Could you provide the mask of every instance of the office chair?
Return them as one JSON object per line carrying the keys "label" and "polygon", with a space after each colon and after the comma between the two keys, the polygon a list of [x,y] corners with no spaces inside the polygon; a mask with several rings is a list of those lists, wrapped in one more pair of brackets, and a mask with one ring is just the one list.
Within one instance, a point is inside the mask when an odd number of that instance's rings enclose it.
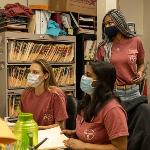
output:
{"label": "office chair", "polygon": [[137,98],[128,102],[124,102],[124,105],[127,112],[128,118],[128,127],[129,131],[128,144],[128,150],[150,150],[150,104],[148,104],[148,100],[147,97],[143,96],[141,96]]}
{"label": "office chair", "polygon": [[77,101],[73,95],[69,94],[67,95],[66,96],[66,107],[68,115],[68,119],[66,121],[66,129],[73,130],[74,130],[76,126],[76,122],[77,108]]}

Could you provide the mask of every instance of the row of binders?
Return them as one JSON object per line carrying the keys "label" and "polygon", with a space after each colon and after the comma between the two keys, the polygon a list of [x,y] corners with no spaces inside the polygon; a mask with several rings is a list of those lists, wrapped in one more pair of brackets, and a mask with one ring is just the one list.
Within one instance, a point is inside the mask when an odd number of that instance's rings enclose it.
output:
{"label": "row of binders", "polygon": [[[27,81],[27,77],[29,70],[29,66],[9,66],[8,71],[9,71],[8,82],[8,88],[12,89],[13,88],[23,88],[28,86]],[[75,83],[75,71],[74,66],[67,66],[63,67],[57,67],[53,68],[54,75],[59,86],[67,86],[74,85]]]}
{"label": "row of binders", "polygon": [[12,62],[21,61],[32,61],[39,58],[42,59],[44,59],[51,62],[62,62],[66,63],[68,62],[72,62],[74,58],[74,44],[70,43],[66,44],[62,43],[42,43],[42,44],[37,42],[13,40],[9,40],[8,43],[9,61],[14,61]]}

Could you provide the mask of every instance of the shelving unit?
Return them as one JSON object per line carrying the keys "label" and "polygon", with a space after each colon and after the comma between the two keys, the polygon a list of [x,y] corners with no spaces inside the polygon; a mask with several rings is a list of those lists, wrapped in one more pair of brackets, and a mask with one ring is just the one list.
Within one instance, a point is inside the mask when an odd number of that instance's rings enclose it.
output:
{"label": "shelving unit", "polygon": [[[54,71],[55,76],[60,87],[65,91],[71,91],[76,96],[76,72],[75,74],[76,66],[76,37],[72,36],[67,36],[51,37],[47,35],[41,35],[28,33],[10,32],[2,32],[0,35],[0,84],[1,82],[0,91],[0,117],[8,116],[13,111],[10,107],[10,103],[15,108],[15,99],[19,100],[19,96],[24,88],[26,88],[26,80],[28,69],[31,64],[32,60],[38,58],[42,58],[47,60],[51,64]],[[15,97],[16,94],[16,99]]]}
{"label": "shelving unit", "polygon": [[97,16],[87,15],[79,13],[73,13],[73,14],[75,17],[79,25],[79,33],[92,34],[96,34],[97,30]]}
{"label": "shelving unit", "polygon": [[81,33],[88,34],[96,34],[97,32],[97,16],[87,15],[79,13],[70,12],[64,12],[69,14],[71,13],[72,13],[72,14],[76,21],[78,25],[78,27],[76,24],[73,19],[71,19],[71,23],[74,31],[74,35],[79,34],[83,34]]}
{"label": "shelving unit", "polygon": [[[51,19],[57,22],[57,17],[60,18],[61,18],[62,23],[61,25],[63,28],[67,33],[68,34],[75,35],[83,33],[86,34],[96,34],[97,32],[97,16],[87,15],[79,13],[71,12],[66,12],[68,11],[63,12],[55,11],[57,12],[52,12],[52,13],[51,17]],[[71,31],[70,33],[70,29],[72,31],[73,29],[73,34]],[[54,16],[56,17],[52,17],[52,16]]]}

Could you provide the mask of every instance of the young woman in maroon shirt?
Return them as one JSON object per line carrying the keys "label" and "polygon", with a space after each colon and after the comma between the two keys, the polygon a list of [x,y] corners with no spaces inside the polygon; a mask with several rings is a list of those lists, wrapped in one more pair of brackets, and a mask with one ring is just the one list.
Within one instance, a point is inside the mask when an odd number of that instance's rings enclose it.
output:
{"label": "young woman in maroon shirt", "polygon": [[111,10],[104,16],[102,24],[102,37],[103,41],[99,44],[99,48],[96,54],[96,60],[101,60],[106,61],[111,63],[115,66],[117,74],[117,79],[115,85],[115,91],[118,96],[120,96],[121,100],[125,101],[129,101],[138,97],[140,97],[139,82],[140,84],[144,77],[144,61],[145,53],[142,42],[139,37],[132,33],[130,29],[129,28],[124,16],[123,15],[120,10],[112,9],[114,10]]}
{"label": "young woman in maroon shirt", "polygon": [[64,130],[61,132],[71,136],[75,135],[77,138],[71,138],[68,140],[64,141],[65,145],[71,149],[90,150],[127,150],[127,141],[128,131],[126,113],[122,106],[120,104],[120,100],[113,92],[116,79],[116,71],[113,65],[107,62],[100,61],[102,62],[90,62],[86,67],[85,75],[82,76],[80,84],[81,88],[86,94],[78,105],[78,114],[76,120],[76,130]]}
{"label": "young woman in maroon shirt", "polygon": [[40,129],[44,129],[53,127],[55,124],[59,124],[63,129],[64,127],[64,123],[65,121],[68,117],[66,110],[66,101],[65,96],[62,90],[58,87],[57,86],[53,73],[52,68],[49,63],[42,59],[38,59],[33,61],[30,67],[30,71],[27,77],[27,81],[29,85],[29,88],[25,89],[23,93],[22,92],[21,107],[21,111],[24,112],[28,112],[33,113],[34,118],[35,120],[38,124]]}

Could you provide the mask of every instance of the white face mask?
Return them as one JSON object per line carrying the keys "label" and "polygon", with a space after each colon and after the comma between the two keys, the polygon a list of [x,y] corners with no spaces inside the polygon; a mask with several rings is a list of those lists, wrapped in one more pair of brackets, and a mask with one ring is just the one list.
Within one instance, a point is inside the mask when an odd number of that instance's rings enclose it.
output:
{"label": "white face mask", "polygon": [[42,81],[39,80],[39,76],[41,75],[32,74],[34,73],[29,73],[27,77],[27,83],[29,83],[29,86],[33,87],[37,87],[40,83],[41,84]]}

